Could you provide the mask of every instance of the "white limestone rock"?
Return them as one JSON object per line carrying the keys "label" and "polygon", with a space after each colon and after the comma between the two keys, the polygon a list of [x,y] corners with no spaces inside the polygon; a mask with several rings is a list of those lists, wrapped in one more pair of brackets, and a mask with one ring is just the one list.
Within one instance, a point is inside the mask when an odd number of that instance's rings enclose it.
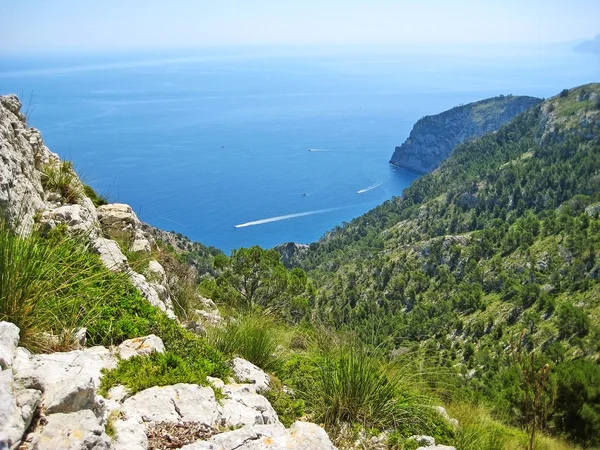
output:
{"label": "white limestone rock", "polygon": [[176,318],[169,298],[167,303],[164,302],[151,284],[146,279],[143,275],[133,271],[129,271],[128,275],[132,283],[149,303],[154,306],[157,307],[167,314],[168,317],[174,319]]}
{"label": "white limestone rock", "polygon": [[451,418],[444,407],[440,406],[435,406],[434,409],[444,418],[447,423],[455,428],[459,426],[459,423],[457,419],[453,418]]}
{"label": "white limestone rock", "polygon": [[104,433],[104,428],[100,423],[98,418],[89,410],[84,410],[66,414],[54,414],[47,416],[47,424],[41,429],[34,433],[32,442],[34,450],[107,450],[112,449],[111,439]]}
{"label": "white limestone rock", "polygon": [[10,322],[0,322],[0,369],[5,369],[11,366],[18,346],[20,331],[16,325]]}
{"label": "white limestone rock", "polygon": [[140,229],[135,231],[133,241],[130,248],[131,252],[140,252],[150,254],[151,252],[151,246],[150,242],[143,233]]}
{"label": "white limestone rock", "polygon": [[250,362],[241,358],[237,357],[233,359],[232,364],[234,375],[238,381],[250,383],[251,389],[254,393],[269,390],[270,386],[270,377],[261,369]]}
{"label": "white limestone rock", "polygon": [[128,450],[142,448],[146,445],[145,431],[148,425],[157,422],[168,422],[175,423],[198,422],[211,426],[217,426],[221,420],[219,405],[211,388],[188,384],[177,384],[172,386],[158,387],[147,389],[136,394],[124,401],[120,409],[122,417],[115,421],[115,426],[117,433],[116,448]]}
{"label": "white limestone rock", "polygon": [[322,428],[314,424],[306,422],[295,422],[289,430],[279,424],[269,425],[246,426],[237,430],[216,435],[207,440],[184,446],[181,450],[318,450],[336,450],[326,433]]}
{"label": "white limestone rock", "polygon": [[134,356],[146,356],[155,352],[160,353],[164,353],[165,349],[162,339],[154,334],[148,336],[130,339],[123,342],[117,347],[117,353],[122,359],[127,360]]}
{"label": "white limestone rock", "polygon": [[265,397],[256,393],[254,385],[248,384],[231,384],[225,385],[221,388],[223,393],[227,398],[222,401],[224,421],[226,426],[279,424],[279,420],[276,411]]}
{"label": "white limestone rock", "polygon": [[157,282],[158,284],[165,285],[167,284],[167,275],[165,270],[159,262],[155,260],[150,260],[148,264],[146,275],[147,279],[152,282]]}
{"label": "white limestone rock", "polygon": [[120,272],[128,269],[128,263],[127,259],[122,252],[118,244],[113,240],[100,237],[92,241],[92,248],[99,256],[103,264],[110,270],[114,272]]}
{"label": "white limestone rock", "polygon": [[29,426],[36,410],[41,401],[42,393],[34,389],[25,389],[15,384],[12,370],[8,369],[0,372],[0,448],[8,448],[19,443],[23,435]]}
{"label": "white limestone rock", "polygon": [[128,204],[115,203],[111,204],[103,205],[97,208],[98,216],[103,232],[113,239],[123,239],[131,243],[130,251],[141,252],[150,253],[151,250],[150,243],[142,231],[142,225],[132,208]]}
{"label": "white limestone rock", "polygon": [[79,234],[85,236],[89,239],[95,239],[100,237],[100,232],[99,225],[95,208],[93,204],[89,198],[85,197],[80,200],[80,203],[64,205],[44,211],[41,219],[41,223],[51,228],[63,224],[67,226],[70,233],[75,234]]}
{"label": "white limestone rock", "polygon": [[44,405],[47,413],[69,413],[84,409],[89,409],[99,416],[103,416],[104,408],[104,400],[95,393],[99,386],[102,369],[111,369],[116,367],[116,358],[105,347],[93,347],[83,350],[47,354],[33,355],[19,347],[13,362],[13,370],[15,374],[15,381],[24,388],[37,389],[44,393]]}
{"label": "white limestone rock", "polygon": [[39,169],[42,163],[50,157],[51,153],[43,144],[40,133],[35,129],[27,127],[24,114],[20,113],[21,103],[15,95],[0,96],[0,207],[4,212],[10,224],[24,234],[29,234],[33,227],[35,214],[45,209],[44,192],[41,182],[41,173]]}
{"label": "white limestone rock", "polygon": [[201,310],[195,310],[196,315],[201,319],[203,323],[206,323],[210,325],[216,326],[222,324],[224,320],[218,311],[213,312],[209,312]]}

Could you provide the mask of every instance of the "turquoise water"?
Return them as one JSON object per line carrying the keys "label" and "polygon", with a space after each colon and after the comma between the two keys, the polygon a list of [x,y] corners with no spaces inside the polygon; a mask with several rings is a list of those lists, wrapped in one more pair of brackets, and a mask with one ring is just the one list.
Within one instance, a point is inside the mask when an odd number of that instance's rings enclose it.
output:
{"label": "turquoise water", "polygon": [[287,241],[312,243],[330,229],[361,214],[404,190],[417,176],[388,165],[395,146],[404,142],[414,122],[424,115],[437,113],[460,104],[500,94],[553,95],[562,89],[600,79],[599,60],[565,51],[530,50],[517,56],[450,56],[406,54],[332,54],[286,56],[207,52],[168,54],[67,56],[48,58],[3,58],[0,67],[0,93],[15,92],[22,97],[32,125],[40,129],[49,148],[64,158],[73,160],[84,180],[111,200],[131,204],[142,220],[164,229],[178,231],[195,240],[226,250],[256,244],[268,247]]}

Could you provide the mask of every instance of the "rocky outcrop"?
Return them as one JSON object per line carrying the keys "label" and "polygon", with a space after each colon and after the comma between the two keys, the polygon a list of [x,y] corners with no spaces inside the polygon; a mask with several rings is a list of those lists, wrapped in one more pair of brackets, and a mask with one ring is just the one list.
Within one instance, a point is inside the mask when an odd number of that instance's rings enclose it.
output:
{"label": "rocky outcrop", "polygon": [[[262,394],[269,386],[269,375],[246,360],[237,357],[232,363],[238,381],[207,378],[207,386],[183,383],[146,389],[133,395],[123,386],[113,387],[105,398],[97,394],[103,370],[115,368],[119,357],[126,358],[164,351],[164,347],[159,337],[153,335],[129,340],[114,348],[96,347],[68,352],[34,355],[18,345],[18,327],[6,322],[0,322],[0,335],[7,338],[0,350],[3,363],[0,373],[0,449],[54,450],[59,449],[84,450],[145,450],[149,448],[230,449],[295,449],[300,450],[335,449],[324,430],[313,423],[297,422],[288,430],[282,425],[273,407]],[[111,429],[113,437],[107,435],[106,429]],[[180,445],[172,447],[175,437]],[[215,390],[222,395],[218,401]]]}
{"label": "rocky outcrop", "polygon": [[487,132],[496,130],[526,109],[541,102],[538,98],[523,96],[500,96],[456,107],[436,115],[423,117],[414,126],[407,140],[400,146],[396,148],[390,161],[392,165],[405,168],[418,173],[427,173],[436,169],[443,160],[448,157],[455,146],[465,141],[482,135]]}
{"label": "rocky outcrop", "polygon": [[[85,238],[89,243],[90,249],[98,254],[105,266],[113,271],[127,273],[133,284],[150,303],[165,312],[172,319],[175,315],[165,280],[149,281],[143,275],[132,271],[116,239],[126,244],[129,251],[150,253],[153,238],[143,232],[141,223],[129,205],[121,204],[102,205],[97,209],[89,198],[84,195],[83,184],[70,165],[64,165],[60,158],[46,147],[38,130],[28,127],[25,116],[20,112],[21,104],[15,95],[0,96],[0,210],[13,228],[23,234],[29,234],[37,221],[41,228],[47,230],[63,225],[69,233]],[[70,185],[67,190],[78,195],[65,196],[53,189],[45,189],[44,180],[48,179],[49,169],[67,171]],[[156,261],[152,270],[157,271],[159,265]]]}
{"label": "rocky outcrop", "polygon": [[35,215],[46,208],[46,195],[42,187],[41,179],[42,175],[40,170],[43,164],[58,158],[43,145],[41,135],[37,129],[27,127],[25,116],[20,112],[21,104],[16,95],[0,96],[0,209],[8,220],[14,227],[27,234],[32,230]]}
{"label": "rocky outcrop", "polygon": [[298,267],[304,256],[308,253],[309,247],[308,245],[300,244],[292,242],[286,242],[288,243],[281,244],[273,248],[280,254],[282,264],[287,268]]}
{"label": "rocky outcrop", "polygon": [[130,206],[126,204],[115,203],[100,206],[97,208],[98,216],[104,234],[113,239],[120,240],[128,245],[130,251],[139,252],[150,253],[152,245],[142,230],[142,225],[137,216]]}

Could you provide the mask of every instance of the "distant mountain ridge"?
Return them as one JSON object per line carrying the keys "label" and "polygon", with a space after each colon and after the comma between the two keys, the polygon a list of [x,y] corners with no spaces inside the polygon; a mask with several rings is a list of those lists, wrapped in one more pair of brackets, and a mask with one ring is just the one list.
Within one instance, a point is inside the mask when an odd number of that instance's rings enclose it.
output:
{"label": "distant mountain ridge", "polygon": [[400,146],[396,148],[390,162],[393,165],[406,168],[419,173],[427,173],[436,169],[443,160],[447,158],[455,146],[469,139],[481,136],[487,132],[496,130],[519,114],[542,100],[534,97],[509,95],[495,97],[456,107],[436,115],[426,116],[419,120],[414,126],[407,140]]}

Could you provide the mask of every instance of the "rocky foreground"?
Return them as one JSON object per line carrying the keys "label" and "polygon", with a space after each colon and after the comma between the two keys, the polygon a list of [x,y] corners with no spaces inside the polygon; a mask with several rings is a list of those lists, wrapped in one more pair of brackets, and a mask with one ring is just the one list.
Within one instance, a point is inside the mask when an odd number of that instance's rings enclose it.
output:
{"label": "rocky foreground", "polygon": [[161,339],[155,336],[129,340],[114,348],[96,347],[57,353],[34,355],[18,345],[20,329],[8,322],[0,322],[0,448],[48,450],[112,449],[133,450],[180,448],[190,450],[335,449],[325,431],[317,425],[306,422],[297,422],[287,429],[281,424],[275,411],[266,398],[259,393],[269,389],[270,377],[248,361],[238,358],[231,361],[236,380],[207,379],[207,386],[184,384],[149,388],[132,396],[123,386],[113,387],[105,398],[98,394],[102,370],[116,368],[118,359],[164,351]]}

